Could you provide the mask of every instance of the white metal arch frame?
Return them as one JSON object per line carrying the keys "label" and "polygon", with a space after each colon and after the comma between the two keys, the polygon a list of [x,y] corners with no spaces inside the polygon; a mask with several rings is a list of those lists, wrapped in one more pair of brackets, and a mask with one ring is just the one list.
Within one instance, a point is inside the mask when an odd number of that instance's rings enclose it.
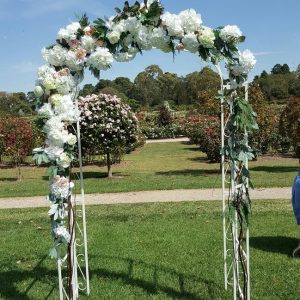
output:
{"label": "white metal arch frame", "polygon": [[[47,134],[47,143],[37,150],[38,161],[51,163],[52,173],[49,199],[51,203],[50,214],[55,245],[52,249],[58,263],[60,299],[76,299],[79,295],[79,290],[85,290],[88,295],[90,291],[89,281],[87,239],[80,133],[80,125],[76,114],[78,110],[77,97],[79,78],[83,78],[83,70],[88,67],[97,78],[100,74],[100,70],[107,70],[113,61],[130,61],[139,52],[156,48],[166,52],[173,52],[184,49],[197,54],[204,60],[217,66],[221,79],[221,103],[222,149],[225,149],[226,122],[224,122],[224,95],[225,89],[222,73],[217,65],[220,60],[225,60],[230,79],[238,86],[245,82],[249,71],[253,68],[256,59],[248,49],[242,53],[238,51],[237,45],[245,40],[238,27],[229,25],[212,29],[202,25],[201,17],[193,9],[184,11],[177,15],[166,13],[159,0],[145,0],[142,4],[137,1],[132,7],[126,0],[123,11],[116,7],[117,15],[106,21],[99,18],[91,24],[85,14],[80,20],[69,25],[59,31],[55,44],[42,51],[47,64],[41,67],[38,72],[38,85],[35,90],[40,108],[39,113],[45,114],[46,125],[44,127]],[[226,175],[226,158],[223,153],[222,160],[224,254],[225,285],[227,289],[229,274],[232,269],[234,292],[234,296],[243,299],[250,299],[249,260],[249,243],[247,242],[247,252],[241,255],[242,248],[241,237],[237,238],[238,224],[237,220],[231,221],[233,255],[230,259],[227,243],[228,228],[226,214],[228,206],[225,201]],[[71,195],[71,185],[69,181],[68,195],[57,189],[55,180],[70,180],[71,166],[74,148],[74,136],[66,130],[76,121],[77,121],[78,160],[80,167],[80,199]],[[237,183],[237,166],[232,156],[229,164],[230,188],[228,195],[228,204],[233,203],[238,193],[245,193]],[[239,273],[239,265],[244,266],[244,262],[248,267],[243,269],[244,284],[242,289]],[[67,275],[63,276],[65,267],[67,267]],[[231,116],[235,115],[231,106]],[[247,194],[248,185],[244,186]],[[251,153],[247,150],[243,155]]]}

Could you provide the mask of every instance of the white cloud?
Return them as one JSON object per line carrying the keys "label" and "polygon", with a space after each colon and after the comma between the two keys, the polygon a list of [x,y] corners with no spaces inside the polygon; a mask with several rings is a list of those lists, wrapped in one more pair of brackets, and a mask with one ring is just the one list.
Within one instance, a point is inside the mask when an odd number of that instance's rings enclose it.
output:
{"label": "white cloud", "polygon": [[34,63],[30,61],[24,61],[18,64],[13,65],[12,67],[14,70],[14,72],[21,74],[27,73],[31,73],[36,72],[38,68],[37,64]]}
{"label": "white cloud", "polygon": [[268,55],[277,54],[280,52],[265,51],[260,51],[262,52],[257,52],[253,54],[256,56],[263,56]]}

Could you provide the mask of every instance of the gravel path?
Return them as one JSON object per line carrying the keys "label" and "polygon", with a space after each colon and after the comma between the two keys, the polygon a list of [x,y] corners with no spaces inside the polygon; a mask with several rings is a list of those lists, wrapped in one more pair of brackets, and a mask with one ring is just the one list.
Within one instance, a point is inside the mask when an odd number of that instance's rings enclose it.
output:
{"label": "gravel path", "polygon": [[[85,196],[87,205],[112,204],[146,203],[157,202],[170,202],[193,201],[200,201],[221,200],[221,189],[192,189],[190,190],[170,190],[148,191],[135,192],[117,193],[93,194],[88,194]],[[0,209],[15,208],[46,207],[50,205],[42,195],[37,197],[28,197],[6,198],[0,198]],[[251,199],[291,199],[291,188],[263,188],[251,191]]]}

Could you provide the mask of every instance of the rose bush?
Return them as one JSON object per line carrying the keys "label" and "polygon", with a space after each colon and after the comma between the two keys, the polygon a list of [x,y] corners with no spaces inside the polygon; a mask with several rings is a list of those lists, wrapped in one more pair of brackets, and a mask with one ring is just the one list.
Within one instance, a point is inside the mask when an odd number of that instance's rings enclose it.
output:
{"label": "rose bush", "polygon": [[111,166],[113,159],[117,160],[123,153],[133,151],[138,140],[138,136],[139,130],[138,125],[138,121],[135,115],[127,104],[122,103],[118,97],[106,94],[100,94],[98,95],[91,95],[84,97],[79,97],[78,105],[80,110],[82,143],[83,152],[90,155],[98,153],[107,156],[108,176],[112,178],[112,171]]}
{"label": "rose bush", "polygon": [[185,135],[189,138],[191,143],[198,145],[200,150],[206,154],[208,159],[212,162],[219,162],[221,158],[220,150],[221,148],[221,134],[220,121],[218,117],[210,116],[193,116],[188,118],[185,122],[184,129]]}
{"label": "rose bush", "polygon": [[18,117],[7,117],[9,116],[1,118],[0,123],[0,147],[3,152],[1,153],[8,156],[13,164],[19,168],[18,176],[21,180],[20,165],[25,159],[27,155],[29,155],[32,148],[32,139],[33,133],[32,128],[30,122],[26,118]]}

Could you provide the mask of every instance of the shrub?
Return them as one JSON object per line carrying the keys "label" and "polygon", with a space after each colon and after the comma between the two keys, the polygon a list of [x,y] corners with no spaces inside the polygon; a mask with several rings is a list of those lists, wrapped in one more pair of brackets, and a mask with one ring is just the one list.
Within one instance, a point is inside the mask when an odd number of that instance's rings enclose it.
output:
{"label": "shrub", "polygon": [[219,162],[221,159],[221,153],[220,155],[221,147],[221,134],[220,121],[218,117],[210,116],[194,116],[188,118],[184,127],[185,134],[190,140],[194,144],[199,145],[200,150],[206,154],[208,159],[212,162]]}
{"label": "shrub", "polygon": [[18,167],[19,171],[18,177],[21,179],[20,169],[20,165],[25,159],[27,155],[31,152],[32,148],[32,137],[33,135],[32,128],[29,121],[25,118],[19,117],[10,117],[6,116],[0,120],[0,147],[2,148],[3,154],[8,156],[13,164]]}
{"label": "shrub", "polygon": [[158,139],[171,138],[175,138],[183,135],[183,130],[181,125],[179,124],[174,124],[165,126],[161,126],[155,125],[147,124],[142,127],[142,132],[145,136],[146,138],[151,139]]}
{"label": "shrub", "polygon": [[135,115],[127,104],[122,103],[120,99],[116,96],[104,94],[97,95],[92,95],[84,97],[79,97],[79,101],[78,103],[81,115],[81,125],[82,145],[83,151],[85,155],[93,155],[98,154],[106,155],[107,159],[108,172],[108,176],[112,178],[111,164],[115,161],[120,161],[124,153],[129,152],[133,150],[138,140],[138,122]]}
{"label": "shrub", "polygon": [[168,101],[165,101],[163,105],[160,108],[157,120],[157,124],[160,126],[168,126],[172,124],[174,120],[174,114],[169,105]]}

